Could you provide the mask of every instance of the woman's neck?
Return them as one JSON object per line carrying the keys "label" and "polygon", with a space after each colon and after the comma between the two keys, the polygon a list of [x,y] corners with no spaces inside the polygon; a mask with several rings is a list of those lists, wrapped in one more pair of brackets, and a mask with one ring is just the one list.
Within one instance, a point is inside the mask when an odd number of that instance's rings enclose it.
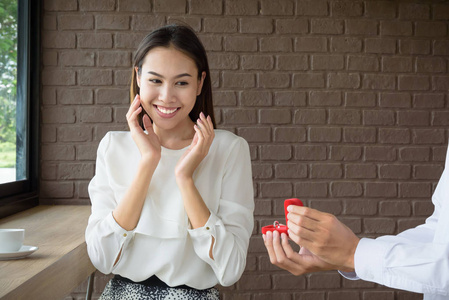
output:
{"label": "woman's neck", "polygon": [[188,146],[191,142],[195,133],[193,126],[194,126],[194,122],[189,119],[186,123],[181,126],[177,126],[176,128],[166,129],[161,128],[154,124],[153,127],[154,131],[158,137],[160,142],[163,147],[176,150],[184,148]]}

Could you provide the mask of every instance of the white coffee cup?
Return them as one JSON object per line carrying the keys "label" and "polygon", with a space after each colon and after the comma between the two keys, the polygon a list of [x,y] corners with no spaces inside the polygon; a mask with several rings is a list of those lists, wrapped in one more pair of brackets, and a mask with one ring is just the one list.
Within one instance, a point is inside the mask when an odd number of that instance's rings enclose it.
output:
{"label": "white coffee cup", "polygon": [[0,253],[5,253],[14,252],[18,251],[22,247],[24,239],[25,230],[23,229],[0,229]]}

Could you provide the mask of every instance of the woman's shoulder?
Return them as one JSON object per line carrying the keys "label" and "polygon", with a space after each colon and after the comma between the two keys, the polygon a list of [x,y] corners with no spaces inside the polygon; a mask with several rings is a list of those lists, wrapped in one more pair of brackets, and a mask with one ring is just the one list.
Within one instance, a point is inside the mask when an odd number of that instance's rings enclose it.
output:
{"label": "woman's shoulder", "polygon": [[110,145],[114,146],[111,148],[116,149],[118,147],[126,147],[132,145],[131,141],[133,140],[129,131],[110,131],[105,134],[105,136],[101,139],[100,143],[99,148],[104,148],[105,150],[112,147]]}
{"label": "woman's shoulder", "polygon": [[238,144],[247,146],[248,145],[247,141],[243,138],[229,131],[220,129],[215,129],[215,136],[214,141],[216,142],[217,146],[224,146],[228,149],[234,145]]}

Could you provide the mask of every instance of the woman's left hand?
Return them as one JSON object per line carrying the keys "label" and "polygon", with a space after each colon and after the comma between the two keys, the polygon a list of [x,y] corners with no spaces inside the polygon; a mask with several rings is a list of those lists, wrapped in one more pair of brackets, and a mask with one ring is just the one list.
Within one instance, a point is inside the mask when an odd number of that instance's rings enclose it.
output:
{"label": "woman's left hand", "polygon": [[203,113],[200,113],[200,117],[198,120],[196,125],[194,125],[195,134],[193,138],[192,143],[183,155],[179,160],[175,168],[175,175],[177,180],[191,179],[195,170],[208,153],[209,150],[215,136],[213,124],[210,116],[206,117]]}

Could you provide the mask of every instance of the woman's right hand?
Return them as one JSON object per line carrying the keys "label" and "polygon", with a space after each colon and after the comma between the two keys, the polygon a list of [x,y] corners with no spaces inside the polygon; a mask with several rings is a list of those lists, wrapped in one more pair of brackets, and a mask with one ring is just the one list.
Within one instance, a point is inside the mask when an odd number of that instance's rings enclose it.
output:
{"label": "woman's right hand", "polygon": [[149,117],[145,114],[142,121],[145,129],[147,132],[146,134],[139,124],[138,120],[138,116],[142,111],[140,96],[136,95],[135,99],[131,104],[126,116],[127,121],[130,128],[131,135],[138,148],[140,152],[142,157],[154,162],[159,162],[161,155],[161,145],[158,136],[154,133],[151,121]]}

